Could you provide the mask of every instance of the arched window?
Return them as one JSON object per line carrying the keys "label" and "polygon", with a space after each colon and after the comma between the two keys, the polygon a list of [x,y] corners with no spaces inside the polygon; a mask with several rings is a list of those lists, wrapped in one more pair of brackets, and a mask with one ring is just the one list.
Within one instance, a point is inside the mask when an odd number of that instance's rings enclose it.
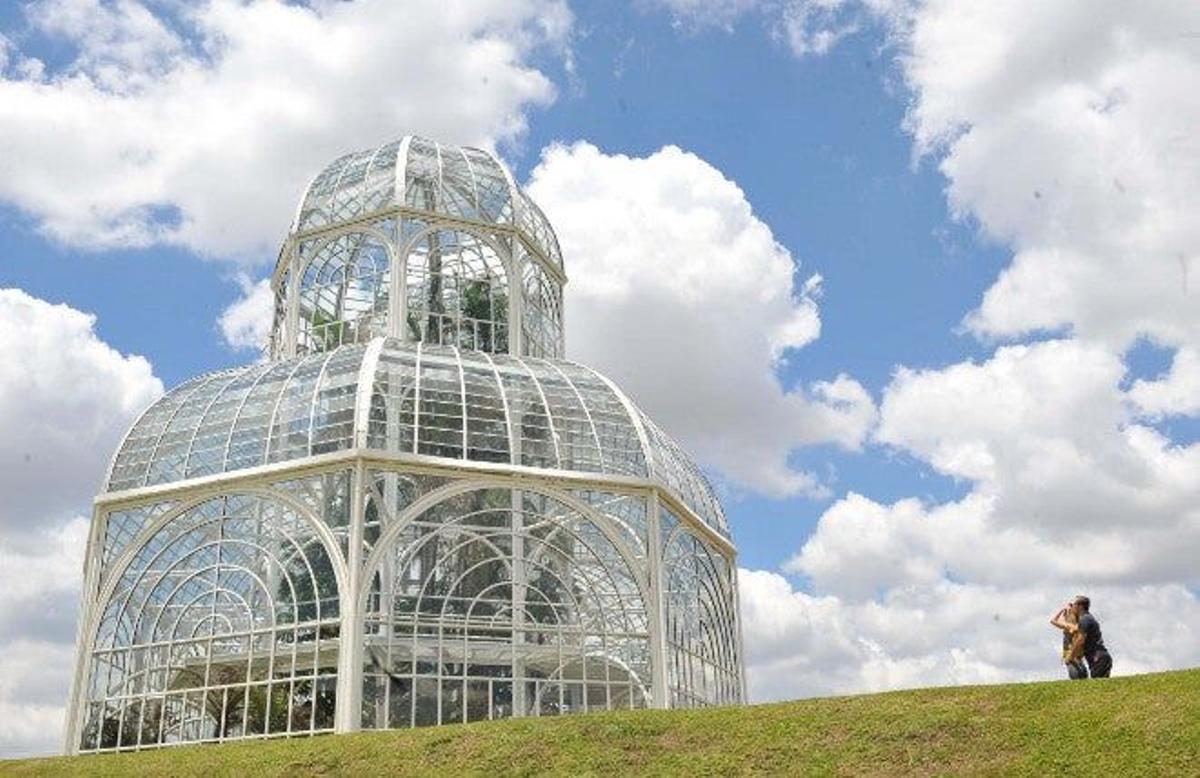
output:
{"label": "arched window", "polygon": [[651,689],[647,611],[637,580],[616,546],[598,525],[577,510],[554,499],[527,491],[495,488],[467,492],[443,500],[410,521],[381,553],[372,570],[364,634],[363,727],[398,728],[523,715],[534,716],[646,706]]}
{"label": "arched window", "polygon": [[255,495],[234,495],[210,499],[175,516],[142,543],[104,603],[92,653],[81,750],[145,747],[157,744],[330,731],[334,727],[340,602],[334,562],[312,524],[281,502]]}
{"label": "arched window", "polygon": [[667,678],[672,707],[690,707],[733,704],[741,701],[736,613],[731,567],[725,558],[709,548],[703,540],[680,526],[679,520],[668,511],[663,511],[663,530],[667,540],[663,553],[663,569],[667,626],[666,637],[668,656]]}
{"label": "arched window", "polygon": [[563,356],[562,303],[562,289],[531,256],[525,256],[523,264],[523,313],[522,326],[524,354],[537,357],[554,358]]}
{"label": "arched window", "polygon": [[405,324],[407,336],[412,340],[496,353],[507,352],[509,337],[508,327],[509,315],[508,282],[504,261],[492,245],[474,234],[450,229],[436,229],[419,236],[409,251],[406,268],[407,317]]}
{"label": "arched window", "polygon": [[338,236],[321,245],[310,258],[306,258],[300,277],[297,352],[329,351],[344,343],[366,342],[372,337],[386,334],[390,278],[390,253],[385,242],[371,233],[355,232]]}

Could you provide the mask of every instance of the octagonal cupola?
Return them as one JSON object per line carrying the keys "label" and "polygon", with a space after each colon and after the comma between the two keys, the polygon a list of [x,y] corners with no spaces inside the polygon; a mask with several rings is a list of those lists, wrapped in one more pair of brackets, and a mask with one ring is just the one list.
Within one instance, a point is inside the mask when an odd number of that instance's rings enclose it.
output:
{"label": "octagonal cupola", "polygon": [[481,149],[443,145],[413,135],[375,149],[351,153],[334,160],[308,185],[281,251],[272,284],[276,300],[270,353],[274,359],[327,351],[347,343],[364,343],[377,336],[517,356],[558,357],[563,355],[562,288],[566,281],[557,238],[538,206],[516,185],[510,172],[494,155]]}

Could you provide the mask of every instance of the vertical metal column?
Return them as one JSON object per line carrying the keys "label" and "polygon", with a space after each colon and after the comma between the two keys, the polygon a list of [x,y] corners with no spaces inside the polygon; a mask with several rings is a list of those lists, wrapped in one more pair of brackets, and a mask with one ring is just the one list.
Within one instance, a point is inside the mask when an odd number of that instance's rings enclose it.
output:
{"label": "vertical metal column", "polygon": [[738,674],[739,687],[738,704],[747,704],[747,699],[743,629],[741,616],[740,595],[738,584],[738,573],[735,555],[729,562],[731,567],[732,589],[735,624],[735,632],[737,643],[737,654],[736,658]]}
{"label": "vertical metal column", "polygon": [[390,337],[406,341],[410,340],[407,334],[406,320],[407,312],[407,256],[407,240],[404,234],[406,219],[403,215],[396,215],[395,236],[390,245],[389,270],[389,318],[385,333]]}
{"label": "vertical metal column", "polygon": [[288,239],[285,250],[289,255],[288,260],[290,285],[287,292],[285,316],[286,326],[283,358],[297,355],[299,320],[299,290],[301,285],[300,270],[300,255],[299,246],[294,240]]}
{"label": "vertical metal column", "polygon": [[346,558],[346,589],[339,598],[341,608],[337,694],[335,728],[336,732],[352,732],[361,729],[361,707],[364,637],[363,616],[358,607],[361,592],[365,477],[364,467],[361,459],[356,461],[351,477],[351,497],[348,551]]}
{"label": "vertical metal column", "polygon": [[652,679],[652,708],[670,708],[670,702],[668,696],[666,630],[664,585],[662,566],[662,544],[659,511],[659,500],[656,492],[652,492],[649,499],[648,514],[648,578],[651,600],[648,606],[651,610],[648,621],[650,640]]}
{"label": "vertical metal column", "polygon": [[526,715],[529,702],[526,697],[525,629],[525,612],[527,577],[526,560],[523,533],[523,491],[514,487],[511,491],[512,563],[513,622],[512,627],[513,709],[513,717],[520,717]]}
{"label": "vertical metal column", "polygon": [[524,314],[523,279],[523,267],[518,250],[520,239],[511,235],[506,239],[501,239],[501,245],[507,244],[508,252],[507,262],[509,307],[508,322],[509,331],[508,335],[509,353],[515,356],[521,355],[524,351],[523,318]]}
{"label": "vertical metal column", "polygon": [[89,632],[97,602],[100,569],[103,553],[103,544],[108,518],[107,514],[95,508],[84,557],[83,585],[76,634],[75,665],[72,684],[67,707],[63,748],[63,754],[70,755],[78,753],[82,727],[86,711],[85,690],[90,680],[90,668],[89,655],[93,636]]}

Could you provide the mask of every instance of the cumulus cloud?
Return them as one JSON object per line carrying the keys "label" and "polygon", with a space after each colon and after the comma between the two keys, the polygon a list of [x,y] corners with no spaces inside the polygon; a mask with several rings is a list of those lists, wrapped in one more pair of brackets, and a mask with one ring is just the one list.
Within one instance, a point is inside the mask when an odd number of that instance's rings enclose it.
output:
{"label": "cumulus cloud", "polygon": [[223,311],[218,320],[218,327],[226,344],[236,350],[264,350],[269,343],[274,305],[274,298],[269,277],[253,283],[246,275],[237,277],[242,294]]}
{"label": "cumulus cloud", "polygon": [[96,336],[94,317],[64,305],[54,305],[12,288],[0,290],[0,386],[0,541],[0,756],[41,753],[57,748],[72,665],[74,629],[77,614],[83,552],[90,520],[82,517],[101,484],[110,457],[133,418],[164,391],[145,358],[120,354]]}
{"label": "cumulus cloud", "polygon": [[1164,375],[1152,380],[1138,379],[1129,391],[1129,397],[1141,412],[1152,419],[1159,419],[1172,416],[1200,416],[1200,345],[1193,348],[1181,348],[1176,351],[1169,371]]}
{"label": "cumulus cloud", "polygon": [[24,640],[20,639],[4,644],[0,660],[0,759],[55,753],[61,749],[61,734],[65,721],[65,699],[68,692],[69,676],[74,657],[73,647],[68,643]]}
{"label": "cumulus cloud", "polygon": [[[855,601],[803,592],[778,573],[758,570],[739,571],[744,636],[748,658],[747,680],[751,698],[759,701],[924,686],[1046,680],[1064,676],[1052,663],[1061,644],[1047,620],[1074,588],[1055,601],[1037,585],[997,587],[943,580],[933,585],[894,588],[878,599]],[[1116,673],[1127,674],[1190,666],[1200,662],[1200,601],[1183,586],[1171,584],[1157,586],[1092,588],[1093,609],[1103,626],[1106,643],[1116,658]]]}
{"label": "cumulus cloud", "polygon": [[25,537],[15,538],[0,532],[0,636],[0,685],[0,758],[49,753],[59,750],[74,657],[73,635],[78,614],[83,557],[90,520],[76,516],[64,524],[56,523]]}
{"label": "cumulus cloud", "polygon": [[608,373],[703,461],[741,485],[772,495],[819,493],[823,487],[812,475],[789,466],[788,455],[801,446],[829,441],[853,449],[860,445],[875,418],[874,402],[863,387],[845,374],[786,391],[775,373],[780,361],[819,336],[820,276],[797,283],[796,261],[755,215],[739,187],[699,157],[670,146],[642,159],[607,154],[583,142],[546,149],[528,188],[554,224],[568,260],[566,311],[569,355]]}
{"label": "cumulus cloud", "polygon": [[42,62],[10,43],[0,81],[0,142],[6,151],[0,166],[0,199],[29,214],[44,233],[64,243],[89,248],[176,243],[205,254],[258,258],[278,245],[307,178],[349,148],[371,147],[411,130],[449,142],[488,145],[520,139],[528,110],[552,101],[556,91],[548,76],[529,62],[538,52],[549,51],[568,64],[569,11],[561,0],[460,0],[396,3],[389,0],[297,4],[276,0],[214,0],[166,7],[134,0],[40,0],[28,10],[29,36],[41,36],[69,54],[64,64]]}
{"label": "cumulus cloud", "polygon": [[[933,0],[860,8],[884,16],[899,50],[897,66],[912,96],[906,123],[917,159],[933,160],[945,177],[950,211],[1013,249],[1013,260],[964,319],[965,329],[985,343],[1004,343],[986,360],[930,367],[899,367],[883,396],[874,443],[909,454],[959,483],[966,496],[933,505],[912,498],[884,504],[853,492],[829,507],[783,572],[750,571],[743,584],[752,690],[773,696],[1054,675],[1054,635],[1044,622],[1059,600],[1083,589],[1093,596],[1120,673],[1200,664],[1194,627],[1200,583],[1200,444],[1182,444],[1150,425],[1163,418],[1198,414],[1200,315],[1194,275],[1200,198],[1200,100],[1191,85],[1200,80],[1200,51],[1183,31],[1200,28],[1200,9],[1173,3],[1097,6],[1088,2],[979,4]],[[1131,377],[1125,355],[1141,338],[1174,352],[1171,368],[1159,377]],[[793,667],[804,676],[785,691],[778,682]],[[775,650],[756,650],[756,635]]]}
{"label": "cumulus cloud", "polygon": [[163,387],[145,358],[120,354],[95,335],[95,317],[63,305],[53,305],[16,289],[1,289],[0,294],[0,352],[6,355],[0,366],[0,465],[0,532],[15,533],[38,530],[46,521],[60,521],[87,505],[100,486],[111,455],[133,418],[163,392]]}
{"label": "cumulus cloud", "polygon": [[1011,337],[1060,328],[1122,348],[1145,335],[1168,347],[1200,343],[1200,299],[1193,274],[1200,242],[1200,139],[1193,129],[1200,123],[1200,48],[1182,31],[1200,29],[1200,7],[1158,1],[1132,9],[1118,3],[1100,7],[1082,0],[1048,5],[997,3],[968,6],[941,0],[923,5],[913,17],[905,73],[915,98],[907,121],[919,152],[939,154],[951,208],[978,221],[984,231],[1013,245],[1015,256],[966,323],[980,335]]}
{"label": "cumulus cloud", "polygon": [[[1045,621],[1061,600],[1079,591],[1091,594],[1120,674],[1200,664],[1200,646],[1192,627],[1200,606],[1200,569],[1195,564],[1200,544],[1200,444],[1181,446],[1140,421],[1146,402],[1131,402],[1129,394],[1151,384],[1136,382],[1128,394],[1121,388],[1126,371],[1119,356],[1102,343],[1073,338],[1002,347],[988,360],[920,370],[901,368],[883,394],[875,441],[911,455],[969,487],[962,499],[930,504],[910,497],[886,505],[852,492],[824,511],[813,534],[783,568],[806,584],[803,592],[774,572],[756,571],[743,583],[748,651],[759,694],[785,694],[764,678],[792,667],[806,677],[788,682],[788,693],[842,692],[918,685],[1054,678],[1054,636]],[[755,649],[757,630],[775,651]]]}
{"label": "cumulus cloud", "polygon": [[1135,515],[1144,526],[1147,514],[1183,515],[1200,492],[1200,483],[1184,475],[1197,461],[1200,451],[1174,446],[1152,429],[1133,423],[1119,385],[1124,370],[1119,358],[1100,345],[1076,340],[1062,340],[1002,348],[985,364],[963,363],[940,370],[900,371],[885,392],[877,440],[906,449],[948,475],[972,481],[1001,500],[1001,507],[1019,521],[1066,524],[1071,513],[1090,527],[1125,527]]}

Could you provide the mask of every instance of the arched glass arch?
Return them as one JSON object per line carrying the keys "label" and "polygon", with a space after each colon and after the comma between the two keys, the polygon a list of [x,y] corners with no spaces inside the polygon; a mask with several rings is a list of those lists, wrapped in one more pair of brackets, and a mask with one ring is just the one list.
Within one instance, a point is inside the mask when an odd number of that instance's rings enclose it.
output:
{"label": "arched glass arch", "polygon": [[350,232],[319,243],[312,255],[305,258],[298,293],[298,353],[330,351],[345,343],[365,342],[372,337],[386,334],[390,281],[391,253],[386,240],[367,232]]}
{"label": "arched glass arch", "polygon": [[589,516],[559,500],[529,491],[495,488],[470,491],[445,499],[414,517],[375,558],[364,627],[363,727],[371,728],[407,727],[524,715],[544,715],[647,706],[651,687],[647,605],[635,573],[612,540]]}
{"label": "arched glass arch", "polygon": [[669,511],[664,511],[663,532],[666,539],[663,554],[663,572],[666,610],[667,680],[672,707],[691,707],[734,704],[741,701],[740,649],[732,568],[726,558],[709,547],[705,541],[690,531]]}
{"label": "arched glass arch", "polygon": [[421,234],[411,245],[406,260],[405,282],[407,306],[405,325],[407,338],[434,345],[447,345],[494,353],[506,353],[509,349],[509,299],[508,276],[505,260],[490,242],[472,233],[460,230],[434,229]]}
{"label": "arched glass arch", "polygon": [[141,747],[163,744],[326,731],[334,727],[340,607],[335,558],[311,523],[282,501],[253,494],[233,494],[204,501],[167,520],[134,548],[118,579],[104,581],[109,596],[99,604],[80,747],[84,750]]}
{"label": "arched glass arch", "polygon": [[522,314],[522,326],[524,353],[535,357],[557,358],[562,356],[563,341],[562,316],[562,289],[560,285],[552,281],[544,269],[534,261],[524,260],[522,264],[522,288],[524,304]]}
{"label": "arched glass arch", "polygon": [[[276,309],[270,344],[274,358],[325,350],[378,335],[493,352],[552,357],[562,356],[562,289],[565,279],[559,243],[546,217],[494,155],[478,148],[449,146],[413,136],[374,149],[342,155],[312,180],[302,199],[291,232],[280,251],[273,282]],[[398,264],[383,262],[386,250],[407,259],[408,273],[393,280],[387,271]],[[511,330],[523,308],[525,312],[519,338]],[[414,247],[407,244],[413,234],[432,227]],[[394,303],[388,305],[389,298],[403,298],[408,314]],[[387,235],[365,232],[368,224]]]}
{"label": "arched glass arch", "polygon": [[394,141],[376,149],[356,152],[339,157],[314,178],[302,199],[294,227],[295,231],[313,230],[353,218],[389,205],[395,198],[395,169],[402,141]]}

